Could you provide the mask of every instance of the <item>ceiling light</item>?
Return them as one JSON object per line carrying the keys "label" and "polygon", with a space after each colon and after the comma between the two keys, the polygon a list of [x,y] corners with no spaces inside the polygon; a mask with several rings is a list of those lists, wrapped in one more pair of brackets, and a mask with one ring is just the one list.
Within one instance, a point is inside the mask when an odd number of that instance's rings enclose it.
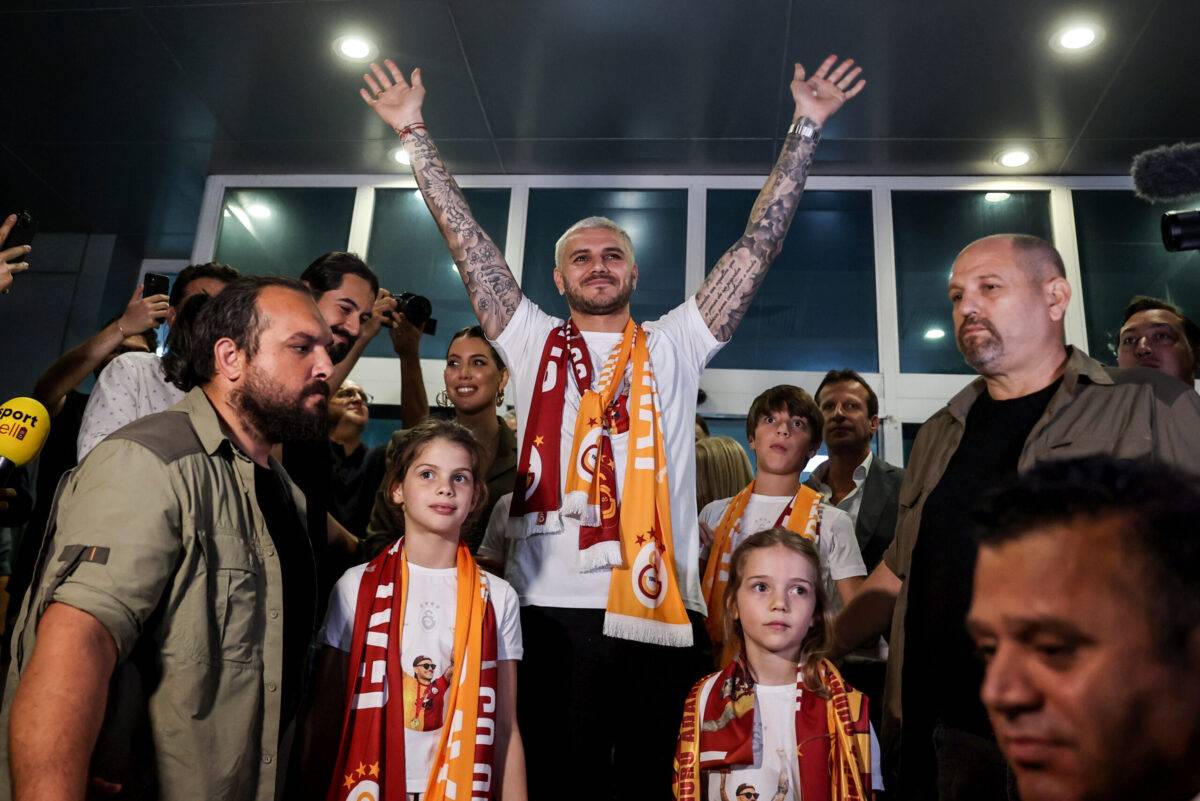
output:
{"label": "ceiling light", "polygon": [[925,331],[924,336],[925,340],[939,340],[945,337],[945,332],[943,329],[936,327],[931,327]]}
{"label": "ceiling light", "polygon": [[377,53],[377,49],[372,42],[360,36],[349,35],[338,38],[333,45],[335,53],[341,57],[354,62],[364,62],[373,58]]}
{"label": "ceiling light", "polygon": [[1103,28],[1092,22],[1077,22],[1058,28],[1050,39],[1050,47],[1057,52],[1071,54],[1080,52],[1094,47],[1102,41],[1104,34]]}
{"label": "ceiling light", "polygon": [[996,161],[1002,166],[1009,168],[1018,168],[1029,164],[1033,159],[1033,154],[1028,150],[1020,148],[1005,149],[996,157]]}
{"label": "ceiling light", "polygon": [[406,166],[411,165],[411,160],[409,155],[406,151],[403,146],[399,146],[392,149],[389,154],[391,158],[395,163]]}
{"label": "ceiling light", "polygon": [[1067,29],[1059,34],[1058,39],[1061,46],[1066,49],[1071,50],[1077,50],[1088,46],[1094,43],[1097,37],[1096,32],[1093,28],[1086,26],[1080,26]]}
{"label": "ceiling light", "polygon": [[223,215],[226,219],[227,218],[232,216],[230,211],[228,207],[223,210]]}
{"label": "ceiling light", "polygon": [[1005,201],[1010,198],[1010,194],[1006,192],[987,192],[984,196],[984,200],[990,203],[997,203]]}
{"label": "ceiling light", "polygon": [[246,210],[250,216],[260,219],[270,218],[273,215],[271,209],[266,205],[259,203],[254,203],[247,206]]}

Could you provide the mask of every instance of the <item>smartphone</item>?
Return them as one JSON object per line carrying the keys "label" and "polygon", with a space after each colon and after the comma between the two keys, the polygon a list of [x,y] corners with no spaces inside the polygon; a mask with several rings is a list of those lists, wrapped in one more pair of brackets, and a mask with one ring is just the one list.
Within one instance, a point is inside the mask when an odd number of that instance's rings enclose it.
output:
{"label": "smartphone", "polygon": [[0,244],[0,250],[23,246],[30,245],[38,227],[33,217],[26,211],[17,213],[17,219],[6,240]]}
{"label": "smartphone", "polygon": [[170,283],[168,276],[155,273],[149,272],[144,275],[143,292],[143,298],[155,295],[168,295]]}

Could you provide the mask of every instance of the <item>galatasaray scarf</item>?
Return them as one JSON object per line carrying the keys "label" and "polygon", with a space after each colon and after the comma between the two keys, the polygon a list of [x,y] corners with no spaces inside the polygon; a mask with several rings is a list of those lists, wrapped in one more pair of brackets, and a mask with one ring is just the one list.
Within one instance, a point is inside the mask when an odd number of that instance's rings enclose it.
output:
{"label": "galatasaray scarf", "polygon": [[[831,662],[822,660],[820,671],[831,697],[827,700],[805,688],[799,669],[796,690],[796,743],[800,789],[794,796],[806,801],[855,801],[870,797],[870,729],[867,698],[847,685]],[[721,671],[699,681],[687,695],[674,764],[674,797],[680,801],[699,801],[707,796],[702,783],[707,772],[752,765],[755,718],[755,684],[742,658],[735,659]]]}
{"label": "galatasaray scarf", "polygon": [[[335,772],[327,796],[328,801],[405,801],[407,797],[405,758],[405,727],[400,654],[409,569],[400,540],[369,563],[362,577],[356,607],[348,673],[347,702]],[[493,735],[495,728],[497,656],[496,618],[486,582],[465,544],[460,543],[457,553],[457,598],[452,681],[444,712],[449,725],[443,725],[424,797],[428,801],[492,798]]]}
{"label": "galatasaray scarf", "polygon": [[[721,647],[724,636],[724,597],[728,582],[733,539],[754,489],[753,481],[730,501],[716,529],[702,582],[702,590],[708,609],[706,624],[713,646],[713,654],[720,654],[720,666],[726,665],[733,654],[727,649],[723,653]],[[821,494],[802,484],[774,523],[775,527],[784,527],[815,543],[819,539],[823,505]]]}
{"label": "galatasaray scarf", "polygon": [[[670,500],[666,458],[657,391],[644,329],[629,320],[619,344],[608,354],[594,389],[588,349],[572,319],[548,335],[539,367],[540,383],[534,393],[522,446],[510,516],[524,521],[513,529],[513,536],[562,532],[562,515],[579,521],[580,571],[612,570],[603,632],[610,636],[663,645],[691,646],[692,634],[676,576],[670,514]],[[567,380],[574,380],[581,398],[565,480],[566,494],[559,497],[563,483],[558,459]],[[618,500],[611,436],[627,427],[629,446],[622,499]],[[618,394],[628,369],[631,374],[627,404]]]}

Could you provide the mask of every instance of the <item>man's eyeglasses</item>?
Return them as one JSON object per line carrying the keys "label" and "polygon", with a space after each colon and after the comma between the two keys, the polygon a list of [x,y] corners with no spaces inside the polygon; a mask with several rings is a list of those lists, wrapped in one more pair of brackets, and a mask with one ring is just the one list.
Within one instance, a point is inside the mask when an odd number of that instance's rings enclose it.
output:
{"label": "man's eyeglasses", "polygon": [[760,795],[759,793],[747,790],[739,794],[738,797],[747,799],[750,801],[757,801]]}
{"label": "man's eyeglasses", "polygon": [[431,662],[424,662],[416,665],[417,668],[428,670],[434,670],[435,664]]}
{"label": "man's eyeglasses", "polygon": [[373,403],[373,396],[362,390],[351,388],[344,388],[338,390],[334,395],[335,398],[344,399],[355,397],[361,398],[365,403],[369,404]]}

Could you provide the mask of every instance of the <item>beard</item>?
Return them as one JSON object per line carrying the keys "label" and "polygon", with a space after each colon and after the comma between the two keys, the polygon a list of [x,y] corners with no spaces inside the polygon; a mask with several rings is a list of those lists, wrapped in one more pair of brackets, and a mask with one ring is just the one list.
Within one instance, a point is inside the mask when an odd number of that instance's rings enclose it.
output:
{"label": "beard", "polygon": [[356,341],[356,337],[353,336],[341,326],[334,326],[330,328],[335,338],[327,349],[328,354],[333,364],[338,364],[346,357]]}
{"label": "beard", "polygon": [[633,289],[632,278],[629,281],[620,286],[616,295],[606,300],[598,300],[587,297],[564,281],[564,294],[570,309],[589,315],[602,316],[622,311],[629,302]]}
{"label": "beard", "polygon": [[[244,418],[265,440],[273,444],[288,441],[317,441],[328,435],[327,401],[329,394],[328,386],[324,381],[316,380],[306,385],[296,397],[288,397],[265,380],[258,370],[252,368],[246,379],[245,385],[234,393],[233,402]],[[324,399],[315,410],[309,411],[304,406],[304,402],[312,393],[320,393]]]}
{"label": "beard", "polygon": [[[984,368],[994,363],[1003,355],[1004,349],[1003,339],[995,326],[988,319],[976,317],[965,319],[959,327],[956,337],[958,347],[968,364],[978,372],[982,373]],[[970,342],[963,341],[962,329],[968,325],[981,325],[987,330],[989,336],[982,336],[978,333],[974,333]]]}

